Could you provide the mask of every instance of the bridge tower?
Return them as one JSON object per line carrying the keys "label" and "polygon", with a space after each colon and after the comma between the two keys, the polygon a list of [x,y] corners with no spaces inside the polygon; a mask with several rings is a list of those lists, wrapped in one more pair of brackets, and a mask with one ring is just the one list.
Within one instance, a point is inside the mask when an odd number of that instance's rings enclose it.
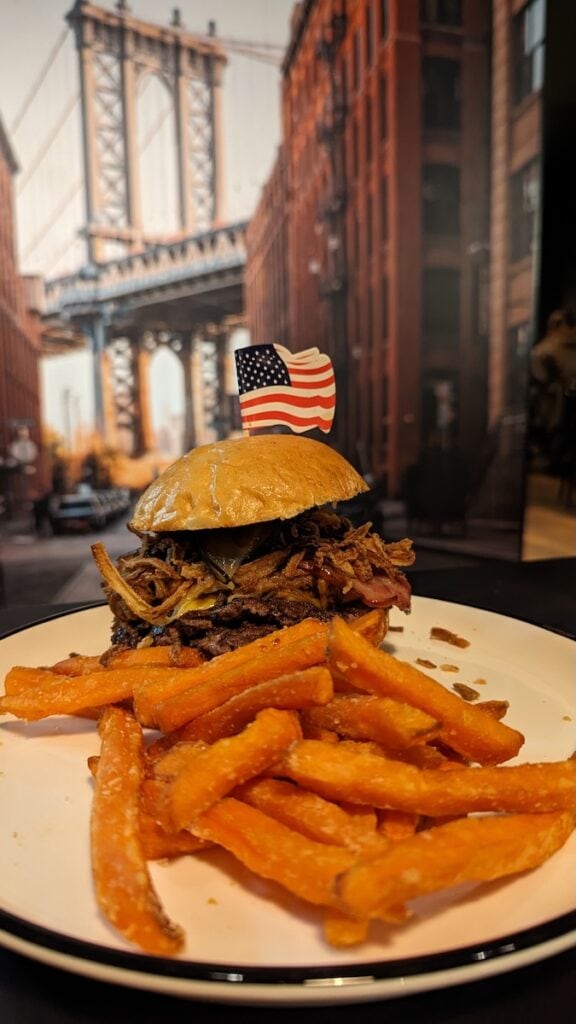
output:
{"label": "bridge tower", "polygon": [[226,59],[225,51],[212,36],[198,37],[184,31],[177,8],[170,27],[156,26],[133,17],[125,0],[118,0],[115,11],[105,10],[85,0],[77,0],[66,18],[75,32],[79,59],[86,207],[86,230],[89,264],[137,251],[159,239],[146,237],[142,228],[136,140],[137,93],[142,76],[150,73],[159,77],[167,88],[174,109],[179,227],[182,237],[209,229],[223,215],[223,190],[221,136],[221,104],[222,74]]}
{"label": "bridge tower", "polygon": [[[185,442],[188,447],[202,439],[201,417],[213,433],[226,430],[229,418],[221,416],[220,399],[224,393],[224,353],[228,344],[230,313],[241,313],[242,299],[234,299],[232,311],[223,303],[198,312],[192,284],[190,298],[175,292],[150,305],[149,268],[162,267],[163,280],[179,282],[189,243],[198,237],[203,252],[209,253],[223,226],[222,80],[227,55],[215,36],[215,24],[210,23],[207,36],[190,35],[183,27],[178,9],[174,10],[170,27],[143,22],[132,15],[126,0],[118,0],[115,11],[106,10],[85,0],[76,0],[66,18],[75,34],[79,63],[85,190],[87,264],[66,284],[71,293],[91,294],[89,303],[74,300],[67,312],[88,338],[92,351],[96,430],[111,445],[122,439],[122,447],[136,456],[151,449],[153,435],[150,402],[150,355],[159,344],[169,345],[183,365],[185,387]],[[137,153],[137,98],[144,76],[157,75],[168,91],[175,130],[178,237],[153,237],[143,229]],[[132,293],[143,293],[141,308],[127,310]],[[109,278],[118,283],[105,298],[106,284]]]}

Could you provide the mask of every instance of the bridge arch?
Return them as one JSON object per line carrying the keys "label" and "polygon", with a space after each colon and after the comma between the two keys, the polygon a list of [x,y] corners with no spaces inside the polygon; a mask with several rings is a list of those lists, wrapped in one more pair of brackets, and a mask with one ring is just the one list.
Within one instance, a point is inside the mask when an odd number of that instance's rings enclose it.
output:
{"label": "bridge arch", "polygon": [[215,38],[195,36],[185,32],[177,18],[169,27],[160,27],[134,17],[124,3],[113,12],[81,0],[76,0],[67,18],[75,33],[79,59],[86,199],[87,237],[89,264],[98,264],[117,257],[119,245],[126,255],[140,251],[156,238],[148,238],[141,221],[142,198],[138,174],[136,113],[138,81],[145,72],[159,76],[168,88],[175,119],[178,192],[178,227],[182,236],[210,229],[222,216],[221,133],[221,82],[227,54]]}
{"label": "bridge arch", "polygon": [[[182,454],[186,448],[185,425],[184,369],[178,353],[169,344],[157,345],[151,356],[149,369],[150,379],[150,411],[155,448],[164,455],[175,458]],[[178,345],[178,338],[174,344]]]}
{"label": "bridge arch", "polygon": [[176,122],[174,102],[169,86],[163,77],[148,69],[139,76],[137,88],[136,119],[136,142],[137,164],[136,171],[139,182],[141,223],[143,235],[148,238],[173,238],[180,230],[178,199],[178,168],[176,138]]}

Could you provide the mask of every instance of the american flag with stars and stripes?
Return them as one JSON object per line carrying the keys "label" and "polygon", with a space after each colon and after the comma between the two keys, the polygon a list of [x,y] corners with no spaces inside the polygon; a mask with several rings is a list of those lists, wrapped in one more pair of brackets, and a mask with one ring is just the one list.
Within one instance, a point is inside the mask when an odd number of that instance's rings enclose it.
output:
{"label": "american flag with stars and stripes", "polygon": [[329,357],[314,347],[294,354],[280,344],[253,345],[236,351],[235,356],[239,390],[242,425],[245,430],[261,428],[276,425],[285,425],[297,434],[318,427],[324,433],[330,432],[335,412],[335,379],[333,366]]}

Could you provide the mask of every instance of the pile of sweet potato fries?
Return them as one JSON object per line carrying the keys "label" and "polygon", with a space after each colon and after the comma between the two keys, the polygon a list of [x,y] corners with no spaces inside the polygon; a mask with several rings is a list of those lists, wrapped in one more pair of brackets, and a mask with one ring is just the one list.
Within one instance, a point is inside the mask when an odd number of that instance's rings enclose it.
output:
{"label": "pile of sweet potato fries", "polygon": [[379,649],[383,619],[376,610],[348,625],[337,617],[330,625],[309,619],[208,661],[183,647],[147,647],[110,653],[104,658],[74,655],[49,668],[15,667],[7,674],[0,712],[31,721],[54,715],[88,715],[98,719],[101,753],[88,761],[94,784],[91,824],[91,857],[96,896],[102,914],[129,941],[148,953],[171,956],[184,949],[184,932],[165,915],[147,868],[150,860],[200,854],[210,846],[220,846],[261,877],[275,881],[299,899],[321,907],[325,938],[339,948],[364,941],[372,918],[397,926],[408,918],[410,900],[465,882],[481,883],[537,867],[563,845],[573,829],[576,806],[576,760],[502,766],[518,754],[525,737],[499,719],[499,702],[470,704],[415,667]]}

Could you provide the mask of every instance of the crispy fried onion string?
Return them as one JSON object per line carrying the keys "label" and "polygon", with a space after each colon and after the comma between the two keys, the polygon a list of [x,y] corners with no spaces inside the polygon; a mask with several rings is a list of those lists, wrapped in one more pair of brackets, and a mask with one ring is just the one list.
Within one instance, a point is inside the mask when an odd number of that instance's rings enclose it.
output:
{"label": "crispy fried onion string", "polygon": [[106,584],[121,597],[129,609],[141,619],[155,625],[164,625],[170,621],[170,614],[193,586],[190,582],[186,581],[176,588],[161,604],[155,605],[150,604],[137,594],[135,590],[129,585],[112,562],[102,542],[96,542],[92,547],[92,553],[97,566]]}

